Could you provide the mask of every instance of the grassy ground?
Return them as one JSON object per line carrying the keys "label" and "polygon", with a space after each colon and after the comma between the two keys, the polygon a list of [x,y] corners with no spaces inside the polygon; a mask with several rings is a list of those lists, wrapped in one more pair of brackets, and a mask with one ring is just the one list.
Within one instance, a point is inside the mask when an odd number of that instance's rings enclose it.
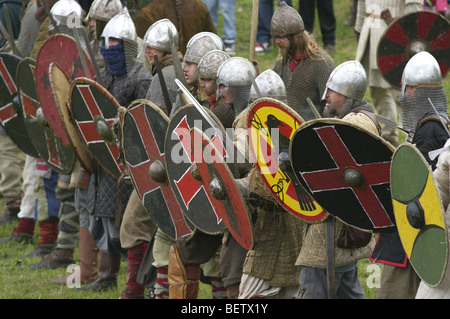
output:
{"label": "grassy ground", "polygon": [[[46,270],[30,270],[29,266],[40,261],[40,258],[22,258],[34,249],[39,239],[38,234],[38,228],[35,229],[34,245],[26,245],[15,242],[0,245],[0,299],[117,299],[125,288],[126,276],[126,260],[122,261],[118,282],[118,289],[107,292],[95,293],[82,291],[49,283],[51,279],[67,274],[66,269]],[[356,48],[356,41],[352,33],[352,28],[342,26],[349,13],[352,0],[334,0],[337,22],[336,41],[336,51],[332,56],[335,61],[336,65],[348,60],[354,59]],[[252,0],[237,1],[236,16],[236,24],[238,35],[237,56],[249,57],[249,41],[250,37]],[[375,298],[377,283],[382,269],[367,260],[362,260],[359,264],[360,279],[366,298],[371,299]],[[260,66],[260,72],[270,68],[276,56],[276,50],[256,57]],[[0,225],[0,238],[9,236],[16,223],[5,225]],[[201,285],[200,299],[211,299],[210,287],[206,285]],[[319,45],[321,45],[321,36],[317,26],[314,34]],[[445,82],[446,91],[450,94],[448,76]],[[0,212],[3,208],[4,200],[0,199]],[[78,263],[78,253],[76,249],[74,256]],[[219,19],[219,32],[221,32],[222,21]],[[147,1],[140,1],[140,6]],[[370,101],[370,95],[366,97]],[[296,0],[293,7],[297,5]]]}

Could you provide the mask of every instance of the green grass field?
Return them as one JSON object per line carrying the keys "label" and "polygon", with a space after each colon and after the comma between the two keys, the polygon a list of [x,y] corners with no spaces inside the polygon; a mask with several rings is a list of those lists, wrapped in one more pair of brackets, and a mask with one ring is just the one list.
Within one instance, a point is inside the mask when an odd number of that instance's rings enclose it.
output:
{"label": "green grass field", "polygon": [[[66,269],[46,270],[29,270],[30,265],[39,262],[40,258],[22,258],[34,249],[39,239],[39,234],[37,226],[34,238],[34,245],[28,245],[12,242],[5,244],[0,244],[0,299],[117,299],[125,288],[126,276],[126,261],[122,261],[120,273],[118,280],[119,284],[118,289],[99,293],[81,291],[63,286],[52,284],[48,281],[54,278],[67,274]],[[356,41],[352,33],[352,28],[342,26],[349,13],[352,0],[335,0],[334,3],[337,22],[336,39],[336,51],[332,56],[337,65],[345,61],[354,59],[356,48]],[[252,0],[237,1],[236,14],[236,24],[238,35],[237,56],[249,57],[249,43],[250,37]],[[362,260],[359,264],[360,279],[367,299],[375,299],[377,282],[382,268],[375,267],[369,260]],[[263,55],[256,55],[260,68],[260,72],[270,68],[277,54],[276,49]],[[0,225],[0,238],[9,236],[16,223],[5,225]],[[211,299],[210,287],[206,285],[201,285],[200,299]],[[318,44],[322,45],[320,32],[317,26],[314,34]],[[448,76],[445,82],[446,92],[450,90]],[[4,208],[4,200],[0,199],[0,209]],[[219,19],[219,32],[221,32],[222,19]],[[78,253],[76,249],[74,256],[78,263]],[[147,1],[139,2],[140,6]],[[298,1],[294,1],[295,8]],[[370,101],[370,96],[366,97]]]}

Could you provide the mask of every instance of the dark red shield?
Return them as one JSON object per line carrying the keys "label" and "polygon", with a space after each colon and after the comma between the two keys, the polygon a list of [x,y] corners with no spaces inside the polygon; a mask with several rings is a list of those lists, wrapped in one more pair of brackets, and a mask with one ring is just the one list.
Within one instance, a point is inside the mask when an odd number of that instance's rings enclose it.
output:
{"label": "dark red shield", "polygon": [[58,63],[52,62],[49,67],[49,75],[50,85],[52,89],[55,105],[60,115],[62,125],[66,133],[69,138],[79,161],[82,166],[86,171],[91,172],[93,171],[94,166],[92,157],[86,144],[81,140],[68,109],[68,101],[71,85],[65,73],[59,68]]}
{"label": "dark red shield", "polygon": [[377,60],[379,68],[383,76],[389,83],[395,87],[399,87],[404,68],[411,57],[416,53],[422,51],[426,51],[435,57],[440,66],[443,78],[447,73],[450,66],[450,24],[449,20],[439,14],[428,11],[421,11],[406,15],[393,21],[388,27],[380,40],[377,50]]}
{"label": "dark red shield", "polygon": [[36,118],[36,112],[41,108],[37,95],[35,81],[35,60],[31,58],[23,58],[18,66],[17,73],[17,82],[21,109],[24,115],[24,119],[25,127],[30,137],[33,144],[40,156],[52,169],[61,174],[67,174],[71,172],[75,161],[75,155],[72,146],[68,146],[64,145],[54,131],[47,125],[41,125]]}
{"label": "dark red shield", "polygon": [[[192,105],[188,105],[178,110],[170,120],[165,141],[166,165],[170,185],[180,206],[188,220],[196,227],[202,231],[209,234],[216,234],[221,232],[226,228],[219,213],[215,209],[212,203],[212,196],[204,187],[202,183],[195,178],[191,173],[191,167],[194,162],[192,157],[190,131],[194,126],[209,134],[208,137],[212,139],[218,149],[228,158],[227,149],[224,145],[224,139],[212,128],[196,108]],[[206,110],[217,123],[220,123],[212,112]]]}
{"label": "dark red shield", "polygon": [[208,196],[213,206],[232,235],[240,245],[246,249],[250,249],[253,244],[253,234],[251,218],[243,199],[228,166],[225,162],[221,154],[208,137],[201,131],[195,127],[191,129],[191,146],[194,160],[200,177],[200,181],[203,185],[204,189],[211,194],[210,187],[213,181],[219,183],[220,187],[226,194],[223,199],[217,199],[213,196]]}
{"label": "dark red shield", "polygon": [[21,59],[17,56],[8,53],[0,52],[0,123],[13,142],[23,151],[27,154],[34,157],[39,157],[38,153],[33,144],[26,130],[24,122],[24,118],[20,108],[16,78],[17,67]]}
{"label": "dark red shield", "polygon": [[376,232],[387,232],[395,229],[395,219],[392,204],[390,189],[390,162],[394,150],[382,139],[342,120],[332,119],[320,119],[304,123],[293,135],[290,147],[290,155],[294,172],[299,181],[306,187],[318,203],[329,213],[346,223],[364,230]]}
{"label": "dark red shield", "polygon": [[118,112],[119,104],[115,99],[108,91],[93,80],[85,78],[76,78],[71,84],[69,99],[69,109],[71,113],[80,137],[88,147],[92,155],[105,170],[116,178],[120,178],[125,176],[129,181],[129,178],[120,157],[119,149],[117,144],[113,145],[107,144],[98,133],[94,122],[96,115],[107,121],[110,126],[112,125]]}
{"label": "dark red shield", "polygon": [[161,183],[153,180],[149,174],[149,169],[152,164],[160,164],[165,167],[165,156],[164,147],[165,137],[169,121],[168,117],[157,107],[148,101],[135,101],[129,107],[123,118],[122,127],[123,148],[126,165],[131,179],[136,190],[151,218],[158,226],[162,231],[173,238],[184,237],[192,233],[194,227],[186,220],[180,207],[168,183]]}
{"label": "dark red shield", "polygon": [[[67,76],[70,82],[76,78],[86,76],[83,70],[81,60],[77,48],[75,40],[71,37],[61,34],[49,37],[42,47],[39,52],[36,64],[36,86],[37,92],[42,108],[51,128],[55,131],[65,145],[71,145],[70,138],[66,133],[52,95],[52,90],[50,84],[49,73],[49,67],[52,62],[56,62],[61,69]],[[94,74],[92,65],[89,60],[87,64],[91,74]],[[85,57],[89,56],[85,53]]]}

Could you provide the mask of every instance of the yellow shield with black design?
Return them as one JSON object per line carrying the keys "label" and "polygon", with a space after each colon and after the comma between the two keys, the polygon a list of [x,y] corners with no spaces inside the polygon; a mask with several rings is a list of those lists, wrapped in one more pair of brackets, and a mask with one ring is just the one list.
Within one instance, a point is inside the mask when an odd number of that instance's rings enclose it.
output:
{"label": "yellow shield with black design", "polygon": [[444,218],[444,210],[434,183],[432,171],[425,159],[415,146],[405,141],[394,153],[391,165],[391,182],[393,206],[399,235],[404,249],[413,267],[420,278],[430,286],[438,286],[442,279],[446,268],[448,254],[447,233]]}
{"label": "yellow shield with black design", "polygon": [[268,98],[263,98],[257,100],[249,106],[249,110],[247,120],[249,139],[249,147],[252,159],[258,168],[261,175],[264,181],[271,191],[277,201],[289,212],[297,216],[310,223],[319,222],[325,219],[329,215],[312,197],[296,178],[291,166],[289,156],[289,148],[290,140],[296,129],[305,121],[295,111],[285,104],[277,100]]}

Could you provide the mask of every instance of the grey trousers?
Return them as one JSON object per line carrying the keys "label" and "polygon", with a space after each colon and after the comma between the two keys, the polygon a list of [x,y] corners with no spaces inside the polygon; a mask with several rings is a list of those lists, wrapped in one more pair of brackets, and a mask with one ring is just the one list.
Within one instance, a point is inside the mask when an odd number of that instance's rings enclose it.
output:
{"label": "grey trousers", "polygon": [[[312,268],[313,267],[302,266],[300,276],[300,299],[327,299],[327,273],[326,269]],[[335,299],[365,299],[360,282],[358,278],[358,269],[356,268],[352,270],[343,272],[335,272]]]}

